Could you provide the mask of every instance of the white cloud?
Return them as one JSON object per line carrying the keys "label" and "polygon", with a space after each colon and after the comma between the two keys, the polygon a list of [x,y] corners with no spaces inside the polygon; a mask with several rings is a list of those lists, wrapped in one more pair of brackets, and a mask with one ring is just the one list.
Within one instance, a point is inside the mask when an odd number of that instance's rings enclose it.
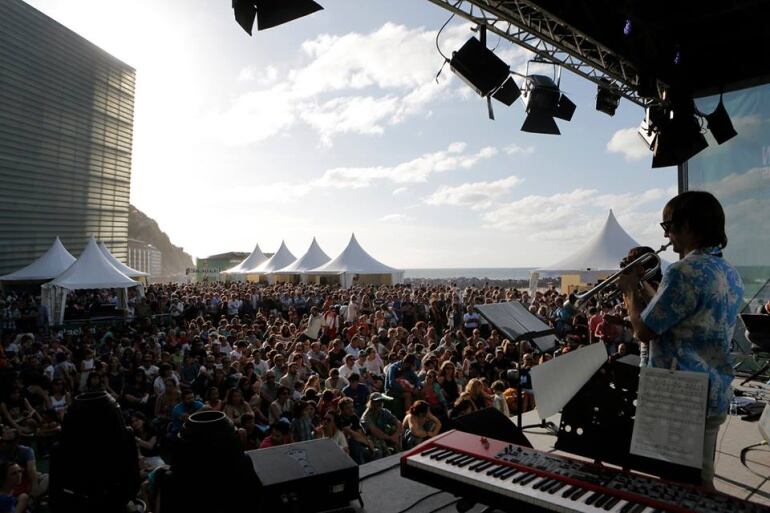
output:
{"label": "white cloud", "polygon": [[[415,115],[431,115],[426,106],[442,97],[450,96],[451,72],[437,82],[433,77],[442,62],[434,47],[435,31],[387,23],[368,34],[352,33],[341,35],[324,34],[301,44],[305,64],[287,72],[284,79],[279,81],[279,70],[269,66],[262,71],[250,66],[240,71],[239,80],[254,82],[257,88],[235,99],[229,109],[207,124],[228,142],[238,144],[254,142],[285,132],[297,121],[305,123],[317,131],[323,145],[330,146],[337,135],[349,133],[381,134],[387,126],[398,124]],[[447,27],[442,38],[446,43],[458,46],[467,33],[468,24]],[[280,117],[265,115],[277,110]]]}
{"label": "white cloud", "polygon": [[650,150],[642,140],[638,133],[638,128],[632,127],[616,131],[608,143],[606,148],[609,153],[621,153],[627,161],[640,160],[651,156]]}
{"label": "white cloud", "polygon": [[474,210],[487,208],[491,206],[493,201],[508,193],[513,188],[523,180],[516,176],[509,176],[509,177],[494,181],[486,181],[470,183],[465,183],[458,186],[442,186],[424,200],[426,204],[435,205],[469,206]]}
{"label": "white cloud", "polygon": [[409,221],[414,219],[412,217],[404,214],[389,214],[384,216],[379,219],[380,222],[392,223],[396,223]]}
{"label": "white cloud", "polygon": [[393,195],[397,195],[407,191],[409,189],[406,187],[399,187],[395,189],[392,192]]}
{"label": "white cloud", "polygon": [[278,78],[278,71],[276,67],[272,65],[269,65],[262,69],[260,69],[253,65],[242,68],[237,79],[243,82],[248,82],[253,81],[262,86],[269,86],[276,82]]}
{"label": "white cloud", "polygon": [[465,143],[452,143],[446,150],[424,154],[412,160],[392,166],[383,166],[348,168],[335,168],[326,171],[321,178],[314,182],[316,186],[339,188],[361,188],[368,187],[376,181],[387,180],[397,184],[418,183],[427,182],[429,175],[459,169],[470,169],[482,160],[489,159],[497,153],[496,149],[492,147],[485,147],[474,154],[465,153]]}
{"label": "white cloud", "polygon": [[506,204],[494,204],[481,217],[486,228],[513,232],[531,241],[553,241],[576,247],[593,237],[602,228],[610,207],[625,230],[640,243],[656,247],[665,242],[659,225],[662,207],[668,199],[676,194],[676,188],[654,188],[635,194],[602,194],[596,189],[576,189],[547,196],[541,195],[531,195]]}
{"label": "white cloud", "polygon": [[398,99],[394,97],[375,98],[371,97],[343,97],[331,100],[321,105],[309,104],[300,116],[306,123],[317,130],[321,138],[321,142],[326,146],[330,146],[335,135],[346,133],[380,134],[384,131],[383,122],[389,119],[398,110]]}
{"label": "white cloud", "polygon": [[523,147],[516,144],[512,144],[504,148],[505,153],[509,155],[518,155],[516,154],[524,155],[528,155],[534,153],[534,146],[529,146]]}

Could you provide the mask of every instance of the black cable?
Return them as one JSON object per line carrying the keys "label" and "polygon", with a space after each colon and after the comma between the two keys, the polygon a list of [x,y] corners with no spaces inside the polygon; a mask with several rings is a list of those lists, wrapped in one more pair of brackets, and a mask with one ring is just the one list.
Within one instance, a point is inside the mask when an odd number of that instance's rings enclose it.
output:
{"label": "black cable", "polygon": [[767,476],[761,474],[755,471],[748,466],[746,459],[747,453],[760,447],[768,445],[768,442],[762,441],[763,442],[756,443],[743,448],[740,453],[740,457],[739,458],[742,465],[750,472],[755,475],[759,477],[766,478]]}
{"label": "black cable", "polygon": [[[454,11],[442,26],[437,33],[435,41],[435,44],[439,54],[443,57],[445,61],[449,60],[444,54],[441,50],[439,43],[439,38],[441,34],[446,27],[449,23],[453,18],[454,18],[455,14]],[[463,0],[459,0],[453,7],[457,7],[461,4]]]}
{"label": "black cable", "polygon": [[417,500],[407,507],[401,510],[397,513],[404,513],[410,510],[425,500],[442,493],[445,491],[439,490],[440,491],[433,492],[424,496]]}
{"label": "black cable", "polygon": [[381,469],[377,471],[360,478],[359,482],[362,482],[370,478],[384,473],[391,470],[400,465],[400,461],[396,463],[383,469]]}

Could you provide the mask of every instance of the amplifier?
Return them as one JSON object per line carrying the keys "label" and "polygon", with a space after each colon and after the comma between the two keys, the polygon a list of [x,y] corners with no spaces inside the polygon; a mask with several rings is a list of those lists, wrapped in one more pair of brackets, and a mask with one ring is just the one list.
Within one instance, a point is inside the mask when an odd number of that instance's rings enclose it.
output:
{"label": "amplifier", "polygon": [[278,508],[285,511],[317,512],[346,506],[354,499],[360,499],[359,486],[359,466],[338,446],[330,439],[319,439],[263,449],[249,451],[245,453],[251,460],[259,481],[258,502],[261,506],[260,511],[273,511]]}

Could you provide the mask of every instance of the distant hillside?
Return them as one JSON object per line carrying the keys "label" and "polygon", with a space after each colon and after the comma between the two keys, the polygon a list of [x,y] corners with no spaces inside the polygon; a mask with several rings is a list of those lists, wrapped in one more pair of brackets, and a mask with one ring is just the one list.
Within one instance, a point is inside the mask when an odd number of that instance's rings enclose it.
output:
{"label": "distant hillside", "polygon": [[183,251],[183,248],[173,245],[168,237],[159,227],[156,221],[152,219],[132,205],[130,205],[128,233],[128,238],[139,240],[151,244],[157,248],[162,252],[162,269],[164,277],[171,277],[174,275],[183,275],[186,269],[193,266],[193,261],[191,256]]}

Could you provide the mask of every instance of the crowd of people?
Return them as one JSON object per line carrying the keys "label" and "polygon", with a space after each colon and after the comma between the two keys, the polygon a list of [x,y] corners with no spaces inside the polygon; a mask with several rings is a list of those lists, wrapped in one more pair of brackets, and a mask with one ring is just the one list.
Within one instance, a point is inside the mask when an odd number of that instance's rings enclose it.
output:
{"label": "crowd of people", "polygon": [[[198,283],[149,285],[144,297],[131,297],[128,322],[101,325],[81,323],[71,329],[49,330],[37,307],[39,298],[11,292],[0,300],[0,371],[2,378],[0,463],[5,485],[0,493],[17,498],[17,512],[45,493],[46,477],[37,471],[36,458],[45,458],[58,433],[63,418],[74,397],[83,392],[104,390],[118,402],[136,438],[141,466],[147,474],[166,463],[168,450],[189,414],[204,409],[222,411],[230,418],[245,451],[318,438],[330,438],[360,464],[409,448],[451,427],[456,417],[491,406],[509,415],[535,407],[528,370],[544,361],[601,339],[613,355],[639,351],[621,304],[592,306],[586,314],[570,307],[565,296],[554,289],[539,291],[532,298],[528,291],[495,287],[457,289],[452,284],[423,286],[374,286],[349,289],[303,284]],[[554,353],[539,354],[528,342],[512,343],[479,316],[475,305],[520,300],[531,312],[556,328],[561,343]],[[75,318],[117,301],[109,290],[74,293],[67,301]],[[517,404],[517,387],[522,387],[523,404]]]}

